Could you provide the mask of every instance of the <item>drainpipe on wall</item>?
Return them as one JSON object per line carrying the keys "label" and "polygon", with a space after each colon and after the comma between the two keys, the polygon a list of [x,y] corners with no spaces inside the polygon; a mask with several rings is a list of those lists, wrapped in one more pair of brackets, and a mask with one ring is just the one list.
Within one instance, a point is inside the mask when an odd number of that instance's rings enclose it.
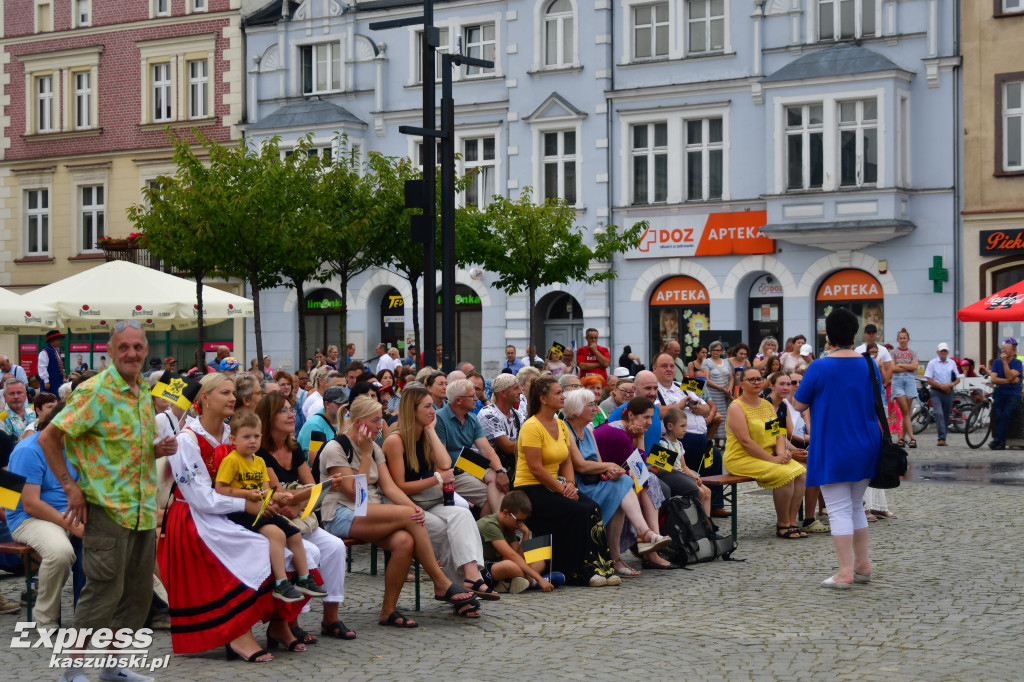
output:
{"label": "drainpipe on wall", "polygon": [[[608,180],[606,190],[606,202],[608,213],[606,224],[613,224],[613,182],[616,175],[613,171],[614,147],[613,140],[612,101],[610,96],[606,95],[606,106],[605,111],[607,134],[606,166],[608,171]],[[608,27],[610,31],[611,39],[608,44],[607,61],[610,75],[609,84],[609,91],[614,91],[615,87],[615,2],[610,2]],[[608,285],[607,289],[609,316],[609,351],[613,362],[615,357],[615,278],[607,279]],[[614,271],[615,254],[610,254],[609,259],[609,269]]]}
{"label": "drainpipe on wall", "polygon": [[[963,173],[960,147],[962,143],[961,116],[961,88],[962,66],[958,64],[952,68],[953,82],[953,166],[954,170],[953,205],[954,230],[953,235],[953,257],[954,315],[963,305],[963,287],[962,241],[963,223],[961,213],[961,205],[962,177]],[[961,14],[959,2],[954,2],[954,55],[961,58]],[[961,344],[963,323],[956,319],[954,327],[954,349],[962,354],[964,350]]]}

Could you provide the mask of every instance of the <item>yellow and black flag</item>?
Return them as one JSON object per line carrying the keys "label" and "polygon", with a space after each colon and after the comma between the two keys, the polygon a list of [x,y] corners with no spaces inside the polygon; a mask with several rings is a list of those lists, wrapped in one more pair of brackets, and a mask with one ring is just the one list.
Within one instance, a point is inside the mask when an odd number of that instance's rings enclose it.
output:
{"label": "yellow and black flag", "polygon": [[11,509],[16,509],[22,493],[23,487],[26,481],[25,477],[10,472],[6,470],[0,470],[0,507]]}
{"label": "yellow and black flag", "polygon": [[327,439],[325,433],[321,431],[312,431],[310,435],[309,451],[315,454],[319,454]]}
{"label": "yellow and black flag", "polygon": [[152,395],[166,400],[184,411],[188,411],[202,387],[199,383],[186,378],[176,372],[164,371],[160,376],[157,382],[150,391]]}
{"label": "yellow and black flag", "polygon": [[464,447],[454,465],[458,469],[475,477],[482,481],[490,466],[490,461],[485,457],[469,448]]}
{"label": "yellow and black flag", "polygon": [[665,471],[671,471],[674,469],[678,454],[658,444],[653,444],[646,460],[648,465],[657,467]]}
{"label": "yellow and black flag", "polygon": [[531,563],[542,560],[550,560],[552,557],[552,535],[548,534],[522,542],[522,546],[524,557],[527,563]]}
{"label": "yellow and black flag", "polygon": [[700,377],[695,377],[687,376],[681,384],[681,388],[695,393],[699,395],[703,394],[704,387],[706,383],[706,378]]}

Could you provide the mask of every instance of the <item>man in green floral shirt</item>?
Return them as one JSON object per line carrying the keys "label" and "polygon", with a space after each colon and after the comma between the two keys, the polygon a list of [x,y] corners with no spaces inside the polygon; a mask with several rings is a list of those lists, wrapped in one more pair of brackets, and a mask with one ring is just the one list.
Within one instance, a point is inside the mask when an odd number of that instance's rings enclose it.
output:
{"label": "man in green floral shirt", "polygon": [[[150,609],[155,558],[156,494],[155,458],[174,454],[177,442],[171,437],[159,439],[149,387],[139,376],[149,348],[146,336],[137,321],[120,321],[113,326],[108,348],[114,365],[79,386],[69,397],[66,407],[40,435],[39,442],[51,468],[67,494],[69,520],[84,522],[83,565],[87,580],[75,613],[75,628],[140,629]],[[104,670],[99,679],[138,682],[151,679],[125,669],[113,668]],[[66,447],[67,459],[81,475],[77,485],[70,477],[62,454]]]}

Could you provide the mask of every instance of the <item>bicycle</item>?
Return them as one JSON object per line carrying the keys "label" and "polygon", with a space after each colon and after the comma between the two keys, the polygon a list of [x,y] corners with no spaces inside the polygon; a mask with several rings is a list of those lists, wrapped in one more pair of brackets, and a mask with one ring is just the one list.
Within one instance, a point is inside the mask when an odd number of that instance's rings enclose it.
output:
{"label": "bicycle", "polygon": [[[964,433],[967,429],[968,420],[974,408],[974,401],[970,393],[962,391],[954,391],[948,423],[948,431],[956,433]],[[911,414],[912,430],[915,435],[919,434],[935,421],[930,389],[925,386],[919,386],[918,401],[912,409]]]}
{"label": "bicycle", "polygon": [[992,430],[992,412],[993,402],[991,397],[987,397],[974,405],[970,412],[966,425],[965,436],[968,446],[973,449],[981,447],[988,439]]}

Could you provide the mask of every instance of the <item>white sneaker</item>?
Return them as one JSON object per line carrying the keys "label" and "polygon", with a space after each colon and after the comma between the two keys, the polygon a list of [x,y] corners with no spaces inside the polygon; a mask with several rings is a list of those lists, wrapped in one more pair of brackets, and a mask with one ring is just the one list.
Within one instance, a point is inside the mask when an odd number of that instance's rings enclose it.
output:
{"label": "white sneaker", "polygon": [[531,583],[527,578],[521,577],[514,577],[509,581],[508,594],[518,594],[529,588]]}
{"label": "white sneaker", "polygon": [[589,586],[594,587],[604,586],[607,585],[607,580],[605,577],[598,574],[594,574],[590,579],[588,583]]}
{"label": "white sneaker", "polygon": [[605,578],[605,584],[609,586],[616,586],[621,584],[621,578],[617,575],[613,574]]}
{"label": "white sneaker", "polygon": [[103,682],[155,682],[154,678],[138,674],[130,670],[122,668],[104,668],[101,672],[99,678]]}

